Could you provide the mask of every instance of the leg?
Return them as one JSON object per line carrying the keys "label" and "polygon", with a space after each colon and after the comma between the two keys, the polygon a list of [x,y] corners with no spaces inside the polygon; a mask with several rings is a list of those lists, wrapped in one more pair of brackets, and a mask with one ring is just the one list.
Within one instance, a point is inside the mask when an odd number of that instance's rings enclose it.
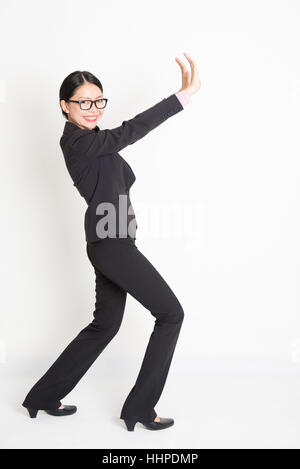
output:
{"label": "leg", "polygon": [[138,377],[135,384],[126,399],[121,412],[121,418],[126,418],[134,416],[147,420],[153,420],[157,415],[154,408],[160,397],[167,377],[184,316],[182,307],[174,293],[159,273],[151,263],[139,250],[132,239],[107,238],[98,243],[87,247],[90,260],[108,278],[139,301],[156,319],[154,329],[151,334]]}
{"label": "leg", "polygon": [[27,395],[22,405],[25,407],[31,407],[41,409],[57,409],[61,404],[60,400],[64,397],[71,391],[112,339],[118,331],[122,321],[126,302],[127,293],[107,278],[95,267],[95,285],[96,296],[95,309],[93,313],[94,318],[92,322],[80,332],[66,348],[48,370],[33,387]]}

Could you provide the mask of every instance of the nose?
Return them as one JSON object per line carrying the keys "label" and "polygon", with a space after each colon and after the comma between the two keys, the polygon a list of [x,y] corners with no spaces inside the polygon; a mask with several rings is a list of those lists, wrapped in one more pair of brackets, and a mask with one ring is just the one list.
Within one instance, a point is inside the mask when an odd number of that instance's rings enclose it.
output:
{"label": "nose", "polygon": [[93,106],[94,108],[98,114],[98,108],[96,107],[96,103],[92,103],[92,105],[90,109],[91,110],[93,110]]}

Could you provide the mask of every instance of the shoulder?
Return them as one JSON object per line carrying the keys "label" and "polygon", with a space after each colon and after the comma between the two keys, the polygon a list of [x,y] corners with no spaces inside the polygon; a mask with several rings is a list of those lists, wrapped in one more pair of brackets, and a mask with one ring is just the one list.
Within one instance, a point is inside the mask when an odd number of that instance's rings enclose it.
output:
{"label": "shoulder", "polygon": [[82,129],[75,124],[69,121],[67,121],[64,126],[63,133],[60,139],[60,145],[63,151],[74,150],[82,151],[85,147],[91,143],[96,136],[100,129],[97,125],[92,129]]}

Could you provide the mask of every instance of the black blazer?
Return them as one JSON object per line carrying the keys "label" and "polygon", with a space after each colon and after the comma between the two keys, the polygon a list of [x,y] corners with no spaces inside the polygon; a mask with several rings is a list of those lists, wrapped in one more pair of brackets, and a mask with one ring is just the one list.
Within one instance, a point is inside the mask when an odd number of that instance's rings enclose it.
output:
{"label": "black blazer", "polygon": [[[87,243],[100,241],[96,231],[97,222],[101,219],[101,215],[96,214],[97,205],[101,202],[111,202],[117,207],[119,195],[128,194],[128,205],[130,205],[129,190],[136,178],[134,172],[130,166],[119,153],[120,150],[142,138],[170,117],[183,110],[183,107],[176,95],[172,94],[146,110],[138,114],[130,120],[123,121],[121,125],[112,129],[100,129],[97,124],[93,129],[82,129],[73,123],[66,121],[60,143],[66,166],[75,186],[88,205],[84,220],[85,238]],[[136,216],[128,214],[128,222]]]}

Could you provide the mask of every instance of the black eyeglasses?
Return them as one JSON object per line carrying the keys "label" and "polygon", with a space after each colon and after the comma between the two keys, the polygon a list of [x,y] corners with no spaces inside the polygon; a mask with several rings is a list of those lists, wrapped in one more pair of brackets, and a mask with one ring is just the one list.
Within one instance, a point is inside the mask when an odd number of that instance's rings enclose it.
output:
{"label": "black eyeglasses", "polygon": [[99,109],[105,108],[108,100],[108,98],[100,98],[102,99],[92,100],[81,100],[77,101],[69,99],[68,102],[70,102],[79,103],[80,105],[81,110],[87,110],[91,109],[93,103],[95,103],[96,107]]}

